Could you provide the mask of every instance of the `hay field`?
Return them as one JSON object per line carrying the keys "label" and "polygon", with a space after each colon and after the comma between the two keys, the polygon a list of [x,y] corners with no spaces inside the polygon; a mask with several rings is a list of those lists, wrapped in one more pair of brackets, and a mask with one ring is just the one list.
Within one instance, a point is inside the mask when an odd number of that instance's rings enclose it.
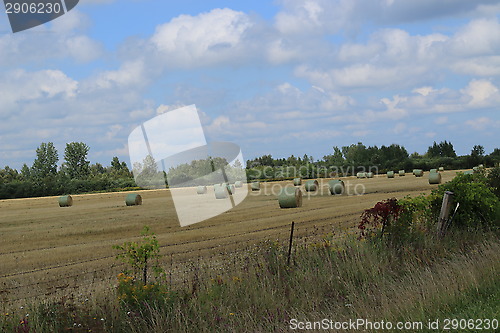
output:
{"label": "hay field", "polygon": [[[270,239],[287,240],[291,221],[295,221],[295,242],[302,242],[333,232],[340,237],[349,232],[355,232],[361,212],[383,199],[428,193],[438,185],[428,185],[428,173],[418,178],[409,173],[404,177],[389,179],[383,174],[370,179],[343,178],[351,195],[333,196],[329,194],[327,185],[328,179],[320,179],[320,190],[315,194],[308,195],[303,189],[303,204],[301,208],[280,209],[277,200],[277,186],[293,182],[261,183],[261,192],[249,192],[248,196],[239,206],[216,217],[187,227],[179,227],[169,190],[137,191],[142,195],[143,205],[126,207],[124,201],[127,194],[122,192],[99,194],[75,195],[73,207],[59,208],[56,197],[5,200],[0,202],[0,300],[7,302],[19,302],[77,291],[84,287],[113,284],[121,265],[114,259],[116,252],[111,246],[126,241],[137,240],[143,226],[148,224],[156,234],[162,249],[165,268],[174,275],[174,282],[181,283],[189,268],[189,262],[200,260],[222,268],[227,258],[227,253],[241,251],[263,240]],[[443,174],[443,182],[449,181],[457,173],[446,170]],[[365,195],[353,195],[355,187],[360,193],[363,184],[365,189]]]}

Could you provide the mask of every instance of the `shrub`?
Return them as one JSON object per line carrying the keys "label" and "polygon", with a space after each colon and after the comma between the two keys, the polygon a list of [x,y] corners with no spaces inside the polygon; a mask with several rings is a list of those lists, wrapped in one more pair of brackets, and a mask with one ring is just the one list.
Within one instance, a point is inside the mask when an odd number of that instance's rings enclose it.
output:
{"label": "shrub", "polygon": [[495,193],[497,197],[500,197],[500,165],[497,165],[489,171],[487,178],[488,178],[488,183],[491,188],[492,188],[493,193]]}
{"label": "shrub", "polygon": [[498,214],[500,207],[500,200],[492,191],[488,184],[488,180],[483,173],[476,173],[469,175],[459,173],[453,180],[441,185],[433,191],[430,197],[432,211],[437,217],[441,207],[443,195],[445,191],[450,191],[454,193],[454,203],[461,203],[453,222],[456,227],[464,227],[468,229],[477,229],[481,227],[487,227],[498,226]]}

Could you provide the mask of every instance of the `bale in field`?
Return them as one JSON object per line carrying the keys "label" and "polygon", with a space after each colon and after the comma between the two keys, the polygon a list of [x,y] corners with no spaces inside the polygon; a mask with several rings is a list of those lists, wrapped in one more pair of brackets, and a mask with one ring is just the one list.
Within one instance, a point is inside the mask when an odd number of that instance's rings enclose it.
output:
{"label": "bale in field", "polygon": [[205,186],[198,186],[197,189],[197,194],[203,194],[207,193],[207,187]]}
{"label": "bale in field", "polygon": [[436,173],[439,171],[436,169],[430,169],[430,173]]}
{"label": "bale in field", "polygon": [[345,188],[344,183],[342,180],[338,179],[339,180],[330,180],[328,184],[329,186],[329,190],[332,196],[333,195],[339,195],[344,193]]}
{"label": "bale in field", "polygon": [[142,199],[141,195],[133,193],[128,193],[130,194],[127,194],[125,202],[127,206],[143,205],[142,204]]}
{"label": "bale in field", "polygon": [[464,171],[463,174],[466,175],[472,175],[473,173],[473,171],[471,170],[466,170],[468,171]]}
{"label": "bale in field", "polygon": [[387,178],[394,178],[394,171],[388,171],[387,174]]}
{"label": "bale in field", "polygon": [[251,185],[251,190],[254,191],[259,191],[260,189],[260,182],[256,181],[257,182],[252,182]]}
{"label": "bale in field", "polygon": [[214,190],[216,199],[223,199],[228,198],[228,189],[227,185],[224,185],[224,183],[222,184],[215,184],[214,186]]}
{"label": "bale in field", "polygon": [[236,181],[234,184],[235,187],[237,188],[241,188],[243,184],[242,181]]}
{"label": "bale in field", "polygon": [[301,178],[294,178],[293,182],[294,186],[300,186],[302,183]]}
{"label": "bale in field", "polygon": [[400,177],[403,176],[405,176],[405,170],[399,170],[399,172],[398,172]]}
{"label": "bale in field", "polygon": [[366,174],[366,178],[373,178],[374,177],[373,172],[367,172]]}
{"label": "bale in field", "polygon": [[414,175],[417,177],[422,177],[424,173],[423,170],[419,169],[415,169],[414,171]]}
{"label": "bale in field", "polygon": [[72,206],[73,202],[73,200],[71,196],[69,195],[65,195],[67,196],[63,196],[59,197],[58,202],[60,207],[68,207]]}
{"label": "bale in field", "polygon": [[229,184],[229,185],[226,186],[229,194],[232,195],[235,193],[236,189],[234,185]]}
{"label": "bale in field", "polygon": [[308,192],[313,192],[319,189],[319,184],[317,180],[314,180],[310,179],[312,180],[307,180],[305,184],[305,190]]}
{"label": "bale in field", "polygon": [[300,189],[296,187],[287,186],[282,188],[281,189],[278,196],[278,200],[280,208],[294,208],[301,207],[302,203],[302,193]]}
{"label": "bale in field", "polygon": [[357,178],[366,178],[366,173],[364,172],[358,172],[356,175]]}
{"label": "bale in field", "polygon": [[429,184],[440,184],[441,182],[441,174],[438,172],[432,172],[430,173],[429,174]]}
{"label": "bale in field", "polygon": [[439,167],[439,169],[437,169],[441,172],[444,171],[444,167]]}

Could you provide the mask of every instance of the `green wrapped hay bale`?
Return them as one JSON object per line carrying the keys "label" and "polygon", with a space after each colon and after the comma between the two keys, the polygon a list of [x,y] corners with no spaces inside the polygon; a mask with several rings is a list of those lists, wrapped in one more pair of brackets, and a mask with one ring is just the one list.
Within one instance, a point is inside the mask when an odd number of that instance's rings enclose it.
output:
{"label": "green wrapped hay bale", "polygon": [[424,173],[423,170],[419,169],[415,169],[414,171],[414,175],[417,177],[422,177]]}
{"label": "green wrapped hay bale", "polygon": [[366,173],[364,172],[358,172],[356,176],[356,177],[361,179],[362,178],[366,178]]}
{"label": "green wrapped hay bale", "polygon": [[413,169],[412,174],[415,175],[416,175],[416,174],[419,169]]}
{"label": "green wrapped hay bale", "polygon": [[224,199],[228,198],[228,189],[227,185],[221,184],[215,184],[214,186],[214,190],[216,199]]}
{"label": "green wrapped hay bale", "polygon": [[373,178],[374,177],[373,172],[367,172],[366,174],[365,172],[366,178]]}
{"label": "green wrapped hay bale", "polygon": [[73,204],[73,200],[71,196],[69,195],[65,195],[67,196],[63,196],[59,197],[58,202],[60,207],[71,207]]}
{"label": "green wrapped hay bale", "polygon": [[388,171],[387,174],[387,178],[394,178],[394,171]]}
{"label": "green wrapped hay bale", "polygon": [[280,191],[278,195],[278,200],[280,208],[294,208],[301,207],[302,203],[302,193],[300,189],[296,187],[286,186],[288,187],[283,187]]}
{"label": "green wrapped hay bale", "polygon": [[299,186],[303,183],[302,182],[301,178],[294,178],[293,182],[294,186]]}
{"label": "green wrapped hay bale", "polygon": [[127,206],[143,205],[142,204],[142,199],[141,195],[133,193],[128,193],[130,194],[127,194],[125,202]]}
{"label": "green wrapped hay bale", "polygon": [[441,172],[445,171],[444,170],[444,167],[439,167],[438,171],[439,170]]}
{"label": "green wrapped hay bale", "polygon": [[241,188],[243,185],[242,181],[236,181],[234,184],[235,187],[237,188]]}
{"label": "green wrapped hay bale", "polygon": [[440,184],[441,182],[441,174],[438,172],[432,172],[430,173],[429,174],[429,184]]}
{"label": "green wrapped hay bale", "polygon": [[406,174],[405,170],[399,170],[398,174],[399,174],[400,177],[403,176],[407,175]]}
{"label": "green wrapped hay bale", "polygon": [[260,182],[256,181],[257,182],[252,182],[251,185],[251,190],[254,191],[259,191],[260,189]]}
{"label": "green wrapped hay bale", "polygon": [[430,169],[430,173],[436,173],[439,171],[436,169]]}
{"label": "green wrapped hay bale", "polygon": [[197,194],[203,194],[207,193],[207,187],[205,186],[198,186],[197,189]]}
{"label": "green wrapped hay bale", "polygon": [[313,192],[318,190],[319,186],[319,184],[317,180],[307,180],[305,184],[305,190],[308,192]]}
{"label": "green wrapped hay bale", "polygon": [[228,191],[229,195],[233,195],[235,193],[236,189],[236,187],[234,185],[230,184],[229,184],[226,186]]}
{"label": "green wrapped hay bale", "polygon": [[344,193],[345,187],[344,183],[342,180],[338,179],[339,180],[330,180],[328,184],[329,186],[329,190],[332,196],[333,195],[340,195]]}

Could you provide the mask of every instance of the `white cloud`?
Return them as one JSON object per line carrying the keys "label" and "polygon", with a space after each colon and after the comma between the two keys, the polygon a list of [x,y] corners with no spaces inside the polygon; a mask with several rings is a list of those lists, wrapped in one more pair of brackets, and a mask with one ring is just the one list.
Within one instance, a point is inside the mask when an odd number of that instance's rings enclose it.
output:
{"label": "white cloud", "polygon": [[500,101],[499,89],[488,80],[481,79],[483,80],[473,80],[469,83],[467,87],[461,90],[462,93],[467,96],[471,96],[468,105],[472,107],[485,107],[497,105]]}
{"label": "white cloud", "polygon": [[229,59],[236,60],[239,56],[244,57],[246,47],[243,43],[246,34],[253,24],[249,16],[244,13],[225,8],[226,9],[215,9],[207,13],[202,13],[196,16],[184,15],[179,16],[164,24],[158,26],[150,40],[157,48],[168,66],[195,66],[219,63],[223,63]]}
{"label": "white cloud", "polygon": [[486,117],[481,117],[469,120],[468,120],[464,123],[467,125],[478,131],[483,131],[490,128],[500,128],[500,121],[491,119],[492,118]]}

